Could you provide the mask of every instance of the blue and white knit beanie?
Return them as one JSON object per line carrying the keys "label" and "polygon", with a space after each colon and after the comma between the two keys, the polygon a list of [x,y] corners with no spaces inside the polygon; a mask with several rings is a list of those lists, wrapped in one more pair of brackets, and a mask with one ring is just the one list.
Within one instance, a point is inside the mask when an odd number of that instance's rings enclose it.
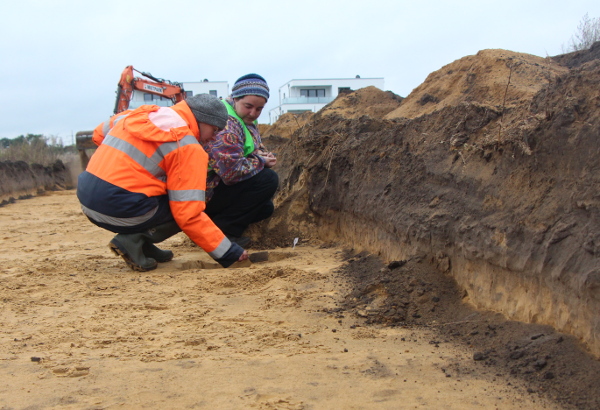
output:
{"label": "blue and white knit beanie", "polygon": [[268,100],[269,96],[269,88],[267,84],[265,79],[261,76],[257,74],[248,74],[239,78],[235,83],[232,89],[232,94],[231,94],[233,98],[239,98],[248,95],[254,95],[263,97]]}

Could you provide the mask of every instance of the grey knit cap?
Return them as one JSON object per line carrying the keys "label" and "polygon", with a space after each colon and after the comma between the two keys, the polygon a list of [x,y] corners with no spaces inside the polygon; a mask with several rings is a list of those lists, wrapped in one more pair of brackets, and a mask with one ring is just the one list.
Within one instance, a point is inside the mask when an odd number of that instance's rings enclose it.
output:
{"label": "grey knit cap", "polygon": [[208,94],[200,94],[190,97],[185,100],[195,117],[198,123],[202,122],[208,124],[216,126],[220,129],[225,128],[228,118],[228,113],[226,108],[222,102],[215,96]]}

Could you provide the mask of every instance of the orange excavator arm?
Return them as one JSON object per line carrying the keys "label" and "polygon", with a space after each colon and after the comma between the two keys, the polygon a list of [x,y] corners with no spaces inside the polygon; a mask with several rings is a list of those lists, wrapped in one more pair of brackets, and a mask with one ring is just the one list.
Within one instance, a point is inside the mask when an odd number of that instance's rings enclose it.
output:
{"label": "orange excavator arm", "polygon": [[[185,92],[182,84],[154,77],[150,73],[146,73],[136,70],[131,66],[127,66],[122,73],[118,84],[117,95],[114,112],[116,114],[128,109],[134,89],[142,92],[160,96],[171,99],[175,103],[185,100]],[[149,79],[134,76],[134,70]]]}
{"label": "orange excavator arm", "polygon": [[[141,72],[133,68],[133,66],[127,66],[122,72],[118,83],[116,103],[115,102],[114,114],[120,113],[129,109],[131,99],[135,90],[171,99],[173,104],[185,100],[185,91],[181,83],[173,82],[166,80],[157,78],[148,73]],[[89,160],[86,149],[96,148],[96,145],[93,140],[94,130],[77,132],[76,137],[76,146],[79,152],[82,168],[85,169]],[[134,71],[138,72],[145,78],[139,77],[135,77]]]}

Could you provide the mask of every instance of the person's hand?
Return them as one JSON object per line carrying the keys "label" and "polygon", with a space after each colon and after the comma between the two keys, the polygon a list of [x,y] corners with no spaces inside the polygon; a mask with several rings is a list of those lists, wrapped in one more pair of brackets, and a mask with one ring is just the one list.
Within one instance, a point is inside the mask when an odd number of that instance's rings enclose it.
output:
{"label": "person's hand", "polygon": [[277,159],[274,154],[270,152],[267,152],[261,155],[265,161],[265,167],[270,168],[276,165],[277,161]]}
{"label": "person's hand", "polygon": [[240,257],[239,256],[238,262],[241,262],[248,259],[249,255],[248,256],[248,251],[246,250],[245,249]]}

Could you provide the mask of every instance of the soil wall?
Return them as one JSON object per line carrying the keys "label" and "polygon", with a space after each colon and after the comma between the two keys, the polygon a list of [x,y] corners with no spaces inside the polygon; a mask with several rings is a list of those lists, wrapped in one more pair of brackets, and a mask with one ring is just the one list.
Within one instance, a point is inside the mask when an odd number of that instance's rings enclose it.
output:
{"label": "soil wall", "polygon": [[14,201],[15,199],[27,197],[39,194],[41,192],[54,190],[67,189],[73,186],[72,178],[71,174],[62,161],[58,160],[50,166],[45,166],[38,164],[28,164],[23,161],[8,161],[0,162],[0,205]]}
{"label": "soil wall", "polygon": [[[470,98],[446,104],[443,99],[426,99],[423,104],[442,102],[437,109],[428,108],[426,114],[406,117],[358,115],[348,115],[325,108],[295,132],[287,143],[279,147],[281,187],[274,217],[262,226],[263,240],[291,242],[295,236],[304,239],[317,237],[376,253],[388,260],[428,257],[435,262],[440,270],[453,277],[475,307],[498,311],[512,319],[549,325],[580,338],[594,355],[600,356],[600,153],[600,97],[596,88],[600,80],[600,60],[593,60],[566,71],[563,65],[553,70],[550,62],[541,66],[537,60],[505,52],[491,59],[488,52],[479,59],[504,64],[505,88],[510,88],[510,77],[517,69],[526,74],[536,67],[546,75],[535,75],[541,82],[526,82],[528,93],[516,93],[509,106]],[[472,90],[482,89],[473,60],[465,75],[473,82]],[[450,89],[456,83],[452,67],[443,68],[453,79]],[[343,98],[360,99],[360,90]],[[420,101],[411,94],[404,102]],[[482,71],[489,72],[489,64],[483,62]]]}

